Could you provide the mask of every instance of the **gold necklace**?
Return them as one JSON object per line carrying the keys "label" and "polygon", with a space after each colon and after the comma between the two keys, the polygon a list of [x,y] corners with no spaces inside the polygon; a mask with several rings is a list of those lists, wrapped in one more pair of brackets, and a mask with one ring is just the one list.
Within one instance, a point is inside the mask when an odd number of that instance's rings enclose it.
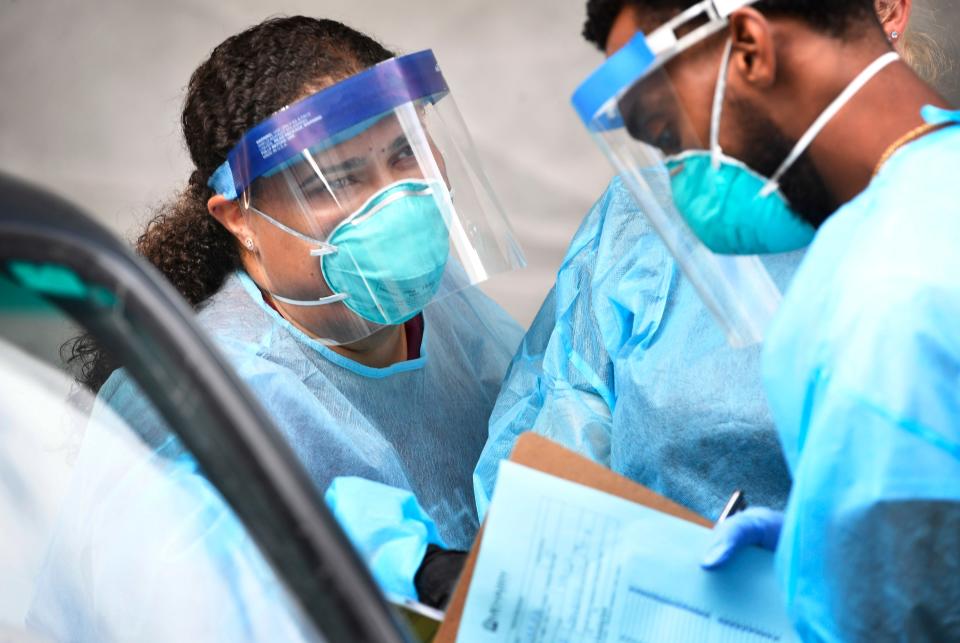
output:
{"label": "gold necklace", "polygon": [[877,176],[884,165],[898,150],[910,143],[946,125],[946,123],[926,123],[915,128],[898,139],[888,147],[880,159],[873,172],[873,177]]}

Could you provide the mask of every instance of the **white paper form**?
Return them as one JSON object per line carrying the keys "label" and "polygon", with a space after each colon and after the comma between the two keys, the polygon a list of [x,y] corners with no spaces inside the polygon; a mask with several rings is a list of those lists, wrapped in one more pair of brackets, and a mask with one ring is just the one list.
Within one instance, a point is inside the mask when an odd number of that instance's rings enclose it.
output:
{"label": "white paper form", "polygon": [[710,530],[614,496],[506,461],[501,466],[457,640],[475,642],[561,642],[634,643],[660,641],[745,643],[799,640],[790,627],[774,575],[772,554],[756,549],[740,552],[726,568],[706,573],[698,565],[711,540]]}

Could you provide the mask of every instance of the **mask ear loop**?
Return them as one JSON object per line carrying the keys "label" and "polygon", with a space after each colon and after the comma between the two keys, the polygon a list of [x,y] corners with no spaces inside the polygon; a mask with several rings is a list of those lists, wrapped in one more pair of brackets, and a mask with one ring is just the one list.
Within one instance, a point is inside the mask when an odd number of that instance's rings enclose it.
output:
{"label": "mask ear loop", "polygon": [[309,244],[319,246],[309,250],[310,256],[322,256],[337,253],[337,247],[324,241],[306,235],[297,231],[258,209],[250,204],[245,204],[245,208],[253,212],[272,225],[284,232]]}
{"label": "mask ear loop", "polygon": [[901,58],[896,52],[888,52],[877,59],[862,71],[821,114],[806,133],[799,140],[787,158],[765,185],[759,195],[765,197],[779,190],[782,177],[807,149],[826,126],[853,97],[871,80],[886,67]]}
{"label": "mask ear loop", "polygon": [[[310,256],[322,256],[337,252],[337,247],[298,232],[256,208],[251,204],[245,192],[242,196],[242,204],[244,208],[253,212],[272,225],[285,232],[308,243],[321,246],[310,250]],[[338,293],[313,300],[299,300],[280,296],[272,292],[268,291],[273,299],[285,304],[302,307],[314,307],[327,305],[345,300],[350,296],[344,293]]]}
{"label": "mask ear loop", "polygon": [[711,116],[710,145],[712,167],[715,169],[719,168],[722,154],[722,150],[719,141],[719,133],[724,99],[726,89],[729,64],[732,52],[733,41],[730,37],[726,43],[717,80]]}

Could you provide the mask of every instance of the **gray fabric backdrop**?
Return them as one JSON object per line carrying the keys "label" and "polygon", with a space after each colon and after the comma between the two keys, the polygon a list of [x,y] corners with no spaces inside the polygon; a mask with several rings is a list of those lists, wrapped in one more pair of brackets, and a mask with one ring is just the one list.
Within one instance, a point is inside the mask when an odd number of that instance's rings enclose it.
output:
{"label": "gray fabric backdrop", "polygon": [[0,0],[0,169],[47,185],[82,205],[127,239],[136,236],[153,207],[184,185],[191,166],[179,133],[178,117],[188,76],[212,48],[226,37],[271,15],[298,13],[340,19],[402,52],[434,48],[492,181],[528,255],[529,267],[519,274],[495,279],[486,287],[523,325],[531,320],[551,284],[562,254],[580,221],[613,172],[590,141],[568,102],[571,92],[602,58],[579,35],[585,3],[581,1],[537,0],[404,0],[235,1],[197,0]]}
{"label": "gray fabric backdrop", "polygon": [[[482,159],[529,258],[529,267],[519,274],[495,279],[485,287],[522,323],[527,325],[540,305],[567,244],[584,214],[613,173],[587,136],[569,105],[570,92],[602,59],[579,35],[584,15],[584,0],[218,0],[0,0],[0,168],[49,186],[82,205],[128,239],[138,233],[152,208],[183,186],[190,169],[177,124],[184,86],[191,72],[220,40],[271,15],[300,13],[340,19],[403,52],[434,48],[478,147]],[[958,0],[917,0],[916,26],[945,45],[956,60]],[[955,82],[949,89],[958,99]]]}

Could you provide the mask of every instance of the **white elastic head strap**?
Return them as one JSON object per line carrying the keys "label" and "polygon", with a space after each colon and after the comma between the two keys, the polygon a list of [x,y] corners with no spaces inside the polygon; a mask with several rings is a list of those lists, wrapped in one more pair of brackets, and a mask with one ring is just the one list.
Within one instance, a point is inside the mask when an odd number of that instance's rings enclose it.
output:
{"label": "white elastic head strap", "polygon": [[824,111],[815,121],[808,131],[801,137],[788,156],[761,191],[761,196],[767,196],[779,189],[779,182],[783,176],[812,143],[824,128],[855,95],[871,80],[886,67],[900,59],[899,55],[895,52],[888,52],[877,59],[863,70],[846,88]]}
{"label": "white elastic head strap", "polygon": [[301,307],[316,307],[323,306],[342,301],[349,297],[345,294],[336,294],[312,300],[300,300],[283,297],[276,294],[271,291],[269,293],[272,299],[285,304]]}
{"label": "white elastic head strap", "polygon": [[322,241],[299,232],[249,204],[245,204],[246,208],[255,213],[266,221],[284,232],[301,240],[309,244],[318,246],[318,248],[311,249],[308,253],[312,256],[322,256],[337,252],[337,248],[329,243]]}
{"label": "white elastic head strap", "polygon": [[[243,194],[243,203],[245,208],[255,213],[262,218],[279,229],[307,243],[319,247],[310,250],[310,256],[321,256],[337,252],[337,247],[301,233],[286,225],[251,205],[248,201],[247,194]],[[278,295],[272,291],[268,291],[272,299],[288,305],[303,307],[312,307],[323,306],[342,301],[349,297],[344,293],[337,293],[332,295],[311,300],[301,300],[289,298]]]}
{"label": "white elastic head strap", "polygon": [[727,72],[732,51],[733,41],[729,38],[725,47],[721,63],[716,86],[711,117],[710,140],[711,161],[714,168],[719,168],[722,151],[719,141],[720,124],[727,81]]}
{"label": "white elastic head strap", "polygon": [[[721,30],[727,25],[729,16],[738,9],[752,4],[758,0],[704,0],[691,6],[655,30],[646,38],[647,44],[657,59],[651,70],[658,68],[677,55]],[[695,20],[701,19],[706,16],[706,22],[683,36],[678,36],[676,31]]]}

